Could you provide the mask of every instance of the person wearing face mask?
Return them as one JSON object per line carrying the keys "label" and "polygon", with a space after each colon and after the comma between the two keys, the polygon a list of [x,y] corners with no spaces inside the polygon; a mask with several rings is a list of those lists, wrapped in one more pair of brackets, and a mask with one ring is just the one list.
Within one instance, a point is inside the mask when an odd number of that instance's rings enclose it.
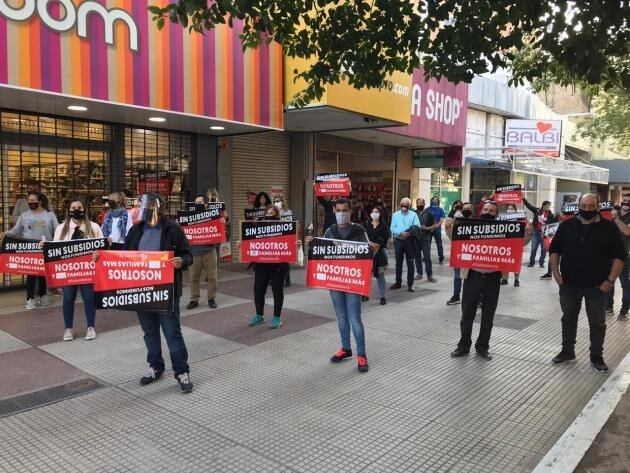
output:
{"label": "person wearing face mask", "polygon": [[435,229],[431,232],[429,240],[429,251],[431,242],[434,238],[436,244],[438,255],[438,261],[441,266],[444,261],[444,256],[441,231],[442,223],[445,217],[445,212],[439,205],[440,202],[438,197],[434,196],[431,200],[431,204],[427,211],[433,215],[435,222]]}
{"label": "person wearing face mask", "polygon": [[[55,230],[59,224],[54,213],[49,211],[48,202],[45,196],[38,192],[30,192],[27,197],[28,210],[19,215],[13,228],[0,236],[0,243],[5,236],[36,240],[52,240]],[[26,309],[29,310],[35,309],[38,305],[46,306],[50,304],[46,293],[46,282],[45,277],[33,276],[30,275],[26,277]]]}
{"label": "person wearing face mask", "polygon": [[[84,285],[67,286],[62,288],[63,314],[65,330],[63,337],[63,341],[72,341],[74,337],[73,329],[74,309],[77,293],[80,292],[83,301],[87,324],[86,340],[91,340],[96,337],[95,328],[95,320],[96,314],[95,309],[93,284],[82,284]],[[103,238],[102,230],[96,222],[90,221],[82,201],[75,200],[70,203],[67,216],[63,223],[56,228],[54,235],[54,241],[65,241],[98,238]]]}
{"label": "person wearing face mask", "polygon": [[575,347],[579,312],[584,298],[590,330],[590,358],[592,368],[600,373],[608,371],[603,355],[606,328],[605,307],[607,294],[613,287],[622,270],[628,254],[618,227],[614,222],[601,218],[598,211],[599,205],[597,197],[591,193],[581,195],[578,205],[579,214],[574,218],[565,221],[560,224],[550,245],[550,254],[553,277],[560,288],[560,303],[562,311],[562,351],[551,360],[555,365],[576,360]]}
{"label": "person wearing face mask", "polygon": [[[390,237],[390,231],[386,222],[382,220],[382,208],[376,205],[372,207],[369,220],[364,223],[364,227],[367,233],[368,238],[371,243],[377,244],[379,249],[374,253],[372,273],[377,281],[380,297],[380,305],[386,305],[386,287],[385,274],[388,264],[388,258],[386,249],[388,241]],[[362,297],[362,301],[368,301],[369,297]]]}
{"label": "person wearing face mask", "polygon": [[102,226],[102,230],[104,237],[108,238],[112,250],[122,249],[127,234],[133,225],[133,220],[130,216],[125,206],[125,194],[121,192],[115,192],[108,195],[107,201],[109,210],[105,216]]}
{"label": "person wearing face mask", "polygon": [[164,334],[170,354],[174,375],[183,393],[189,393],[194,388],[189,376],[188,353],[181,330],[179,302],[182,294],[182,271],[187,269],[194,263],[187,237],[181,227],[175,222],[166,218],[164,214],[164,202],[161,196],[154,194],[146,194],[141,197],[142,220],[133,226],[126,239],[124,249],[128,251],[173,251],[175,256],[168,261],[175,268],[174,281],[174,307],[172,312],[137,311],[139,323],[143,331],[145,344],[147,348],[147,361],[149,365],[149,373],[140,379],[140,385],[150,384],[160,379],[166,369],[162,354],[160,328]]}
{"label": "person wearing face mask", "polygon": [[[461,210],[455,210],[451,219],[446,219],[445,224],[445,229],[450,240],[451,236],[453,221],[461,218],[468,219],[472,218],[472,205],[468,202],[464,202],[462,206]],[[454,274],[454,279],[453,296],[445,303],[448,305],[456,305],[461,303],[461,291],[462,287],[461,268],[455,267],[453,268]]]}
{"label": "person wearing face mask", "polygon": [[402,285],[402,270],[403,260],[406,259],[407,265],[407,284],[409,292],[415,292],[414,285],[414,273],[415,251],[409,252],[409,245],[411,233],[409,231],[412,226],[420,226],[420,222],[417,213],[410,210],[411,204],[411,200],[406,197],[400,200],[400,210],[393,214],[390,229],[394,242],[394,246],[396,262],[396,282],[389,289],[400,289]]}
{"label": "person wearing face mask", "polygon": [[423,260],[425,267],[428,281],[434,283],[438,281],[433,277],[430,250],[430,240],[432,232],[436,229],[436,224],[434,216],[425,207],[425,200],[419,197],[416,201],[416,209],[415,211],[418,216],[420,224],[420,237],[418,240],[419,251],[415,259],[416,268],[417,274],[414,280],[421,280],[423,277]]}
{"label": "person wearing face mask", "polygon": [[[283,197],[275,197],[273,203],[274,207],[278,210],[281,220],[293,220],[294,216],[293,212],[287,205]],[[285,276],[284,287],[290,287],[291,283],[290,266],[287,266]]]}
{"label": "person wearing face mask", "polygon": [[449,218],[453,219],[456,212],[457,212],[461,213],[462,207],[463,209],[463,204],[461,200],[460,201],[459,199],[454,201],[451,207],[451,209],[448,215]]}
{"label": "person wearing face mask", "polygon": [[[515,204],[508,204],[506,208],[506,211],[508,214],[517,212],[518,210]],[[509,283],[508,279],[509,277],[509,273],[503,273],[502,276],[501,285],[508,285]],[[520,278],[520,273],[514,273],[514,287],[520,287],[520,283],[519,276]]]}
{"label": "person wearing face mask", "polygon": [[[193,261],[189,271],[191,298],[185,309],[190,310],[198,307],[200,296],[200,283],[202,272],[206,273],[208,282],[207,295],[208,306],[214,310],[218,307],[215,300],[218,287],[218,261],[216,245],[207,244],[203,245],[194,245],[190,247]],[[200,194],[196,196],[194,200],[196,211],[202,211],[207,208],[205,196]]]}
{"label": "person wearing face mask", "polygon": [[[461,268],[461,276],[464,281],[462,299],[462,315],[460,325],[461,337],[457,347],[450,355],[455,358],[468,355],[472,344],[472,328],[480,301],[482,314],[479,334],[475,346],[477,354],[486,359],[490,360],[489,345],[493,324],[493,320],[498,302],[500,290],[501,272],[472,267],[471,269]],[[486,202],[479,218],[491,220],[496,219],[498,212],[498,205],[493,202]]]}
{"label": "person wearing face mask", "polygon": [[12,214],[10,218],[11,224],[15,225],[17,222],[20,215],[30,210],[28,199],[28,195],[33,193],[36,194],[41,193],[41,187],[39,181],[33,180],[28,180],[26,183],[26,197],[22,197],[18,198],[14,206]]}
{"label": "person wearing face mask", "polygon": [[[625,321],[629,318],[628,313],[630,306],[630,193],[622,195],[622,201],[619,209],[613,210],[613,221],[618,227],[624,241],[624,245],[627,253],[629,253],[626,257],[624,265],[619,277],[622,289],[622,303],[620,312],[618,316],[618,321]],[[610,292],[609,301],[609,307],[612,307],[612,303],[614,298],[614,285]]]}
{"label": "person wearing face mask", "polygon": [[522,201],[527,208],[533,213],[533,219],[532,223],[533,227],[533,233],[532,237],[530,259],[527,267],[534,267],[538,249],[540,246],[540,254],[539,263],[541,268],[545,267],[546,250],[543,241],[543,227],[557,221],[554,215],[551,211],[551,201],[543,201],[541,208],[537,208],[532,205],[523,197]]}
{"label": "person wearing face mask", "polygon": [[[288,263],[255,263],[254,284],[254,297],[256,313],[250,320],[249,326],[254,327],[264,323],[264,318],[265,296],[269,285],[271,284],[274,303],[274,314],[270,326],[271,329],[278,329],[282,324],[281,315],[284,299],[284,290],[285,274],[288,269]],[[276,207],[271,205],[266,208],[264,220],[276,221],[280,219],[280,210]],[[235,244],[240,248],[240,241]],[[299,240],[298,245],[302,246]]]}
{"label": "person wearing face mask", "polygon": [[[361,296],[357,294],[331,290],[330,292],[331,298],[337,318],[342,347],[329,359],[333,363],[338,363],[352,357],[350,335],[351,329],[355,339],[357,350],[357,370],[362,373],[369,371],[369,367],[366,354],[364,328],[361,317]],[[325,233],[324,238],[362,242],[370,242],[365,230],[361,225],[350,223],[351,207],[350,199],[340,198],[335,202],[335,214],[337,223],[329,228]],[[371,246],[376,252],[380,249],[378,244],[371,242]],[[308,245],[312,240],[312,236],[306,236],[305,241]]]}

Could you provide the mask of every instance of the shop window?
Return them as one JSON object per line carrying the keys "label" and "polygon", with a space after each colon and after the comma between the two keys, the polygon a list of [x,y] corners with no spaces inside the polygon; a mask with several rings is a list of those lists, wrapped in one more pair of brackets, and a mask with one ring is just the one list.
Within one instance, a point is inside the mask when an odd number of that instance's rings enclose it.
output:
{"label": "shop window", "polygon": [[431,195],[427,197],[427,205],[429,205],[429,199],[435,196],[439,197],[441,206],[447,214],[450,210],[454,201],[461,199],[461,168],[433,168],[431,174]]}
{"label": "shop window", "polygon": [[130,193],[136,195],[146,192],[157,192],[165,197],[167,204],[167,215],[174,217],[183,206],[185,201],[192,198],[192,190],[190,172],[190,167],[192,151],[192,139],[191,135],[158,130],[153,130],[137,128],[125,128],[125,188]]}

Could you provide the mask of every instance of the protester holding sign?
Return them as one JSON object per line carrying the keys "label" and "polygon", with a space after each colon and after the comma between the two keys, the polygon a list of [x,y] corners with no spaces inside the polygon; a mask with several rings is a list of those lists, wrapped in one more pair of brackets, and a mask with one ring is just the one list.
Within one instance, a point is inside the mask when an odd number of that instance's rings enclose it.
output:
{"label": "protester holding sign", "polygon": [[[508,215],[513,214],[517,214],[518,210],[515,204],[511,203],[506,206],[506,212]],[[510,282],[508,280],[509,276],[509,272],[503,272],[502,275],[501,285],[506,285]],[[520,272],[514,272],[514,287],[520,287],[520,279],[519,281]],[[520,193],[520,184],[519,186],[519,195]]]}
{"label": "protester holding sign", "polygon": [[[95,328],[95,312],[93,283],[67,286],[62,288],[64,330],[63,341],[72,341],[74,337],[73,331],[74,309],[77,293],[80,292],[83,301],[87,324],[86,340],[91,340],[96,337]],[[69,206],[66,218],[62,224],[57,227],[54,234],[54,241],[64,241],[103,238],[101,229],[96,222],[90,221],[82,201],[72,201]]]}
{"label": "protester holding sign", "polygon": [[[364,328],[361,317],[361,298],[360,294],[338,290],[329,290],[337,318],[341,341],[341,347],[331,358],[331,363],[338,363],[352,356],[350,336],[351,328],[356,342],[358,368],[358,372],[367,372],[369,367],[366,355]],[[350,222],[351,206],[350,199],[340,198],[335,202],[335,214],[337,223],[332,226],[326,231],[324,238],[345,241],[369,243],[360,247],[349,248],[338,245],[333,241],[329,242],[322,240],[323,246],[318,247],[325,250],[329,248],[334,249],[340,248],[340,253],[348,253],[350,258],[355,258],[358,252],[368,258],[367,263],[369,269],[371,269],[372,259],[369,249],[378,250],[379,244],[369,242],[365,229],[359,225]],[[355,279],[364,277],[363,270],[335,265],[336,270],[356,275]],[[315,242],[309,253],[309,278],[310,274],[311,259],[314,255]],[[307,236],[305,241],[310,244],[313,240],[312,236]],[[369,284],[370,277],[368,272],[367,279]],[[325,279],[327,274],[322,274]]]}
{"label": "protester holding sign", "polygon": [[126,209],[126,197],[124,193],[120,192],[115,192],[108,195],[108,205],[109,209],[103,221],[102,228],[103,235],[110,241],[112,249],[121,249],[124,243],[126,236],[133,224],[133,218]]}
{"label": "protester holding sign", "polygon": [[[382,207],[375,206],[371,209],[370,220],[365,222],[364,225],[370,242],[377,244],[379,249],[375,253],[373,260],[373,266],[372,273],[377,282],[380,295],[380,305],[386,305],[386,287],[385,272],[388,265],[387,246],[391,233],[386,222],[382,218]],[[369,300],[369,296],[362,296],[363,301]]]}
{"label": "protester holding sign", "polygon": [[545,268],[545,260],[547,252],[544,247],[542,229],[544,225],[553,223],[557,220],[551,210],[551,201],[544,200],[542,204],[541,208],[537,208],[530,204],[524,197],[522,201],[527,208],[533,213],[533,219],[532,223],[534,232],[532,236],[530,260],[529,261],[528,267],[534,267],[539,246],[541,251],[540,254],[539,263],[541,268]]}
{"label": "protester holding sign", "polygon": [[[294,216],[293,212],[287,205],[283,197],[274,197],[273,203],[274,207],[279,211],[280,219],[283,220],[293,220]],[[291,285],[290,267],[288,266],[285,275],[284,287],[290,287]]]}
{"label": "protester holding sign", "polygon": [[[191,244],[190,249],[193,258],[193,262],[189,269],[191,297],[186,309],[191,310],[199,306],[201,274],[205,271],[208,281],[207,296],[208,306],[214,310],[218,307],[215,300],[218,287],[218,261],[217,248],[216,244]],[[204,195],[197,195],[194,200],[196,211],[204,211],[207,207],[206,199]]]}
{"label": "protester holding sign", "polygon": [[140,384],[147,385],[161,378],[165,370],[165,365],[162,353],[160,331],[161,327],[169,349],[174,374],[182,392],[187,393],[192,391],[193,386],[189,376],[188,354],[181,330],[179,302],[182,294],[182,270],[189,268],[194,263],[186,235],[177,223],[169,220],[164,215],[164,202],[158,194],[148,194],[143,197],[142,215],[141,221],[132,227],[125,242],[125,250],[140,251],[173,251],[175,256],[169,261],[175,269],[173,312],[138,311],[137,316],[144,335],[144,340],[148,351],[147,358],[150,368],[148,375],[141,378]]}
{"label": "protester holding sign", "polygon": [[[473,214],[472,209],[472,204],[466,202],[462,203],[461,210],[456,210],[451,218],[447,218],[445,224],[445,230],[449,239],[452,239],[452,231],[453,221],[456,219],[471,219]],[[445,303],[448,305],[456,305],[461,303],[461,298],[460,300],[462,284],[461,273],[461,268],[457,267],[454,267],[454,288],[452,297]]]}
{"label": "protester holding sign", "polygon": [[521,222],[495,222],[498,212],[497,203],[488,202],[484,205],[480,218],[486,222],[474,221],[456,220],[453,229],[453,240],[451,248],[451,265],[462,267],[462,277],[464,281],[462,303],[462,316],[460,324],[461,337],[457,347],[451,354],[452,357],[461,357],[469,354],[472,343],[472,334],[473,324],[480,301],[482,314],[479,334],[475,346],[477,354],[486,359],[492,359],[488,351],[494,317],[499,298],[501,275],[501,271],[515,271],[521,264],[525,224]]}
{"label": "protester holding sign", "polygon": [[553,276],[560,288],[560,303],[562,310],[562,351],[551,361],[556,364],[574,361],[578,319],[584,298],[590,329],[590,354],[591,366],[595,371],[604,372],[608,371],[603,355],[606,328],[605,315],[606,297],[623,269],[628,253],[616,224],[599,216],[597,197],[591,193],[581,195],[579,203],[579,215],[560,224],[551,244],[551,263]]}
{"label": "protester holding sign", "polygon": [[[33,240],[51,240],[58,223],[57,219],[54,213],[49,211],[47,200],[44,195],[38,192],[30,192],[27,197],[28,210],[20,214],[14,227],[10,230],[0,236],[0,241],[4,236],[17,237]],[[34,309],[39,305],[45,306],[50,305],[46,293],[46,282],[44,277],[32,275],[28,275],[26,281],[26,309],[30,310]],[[35,293],[37,288],[37,296]]]}
{"label": "protester holding sign", "polygon": [[500,205],[505,204],[520,204],[523,198],[522,195],[522,189],[520,184],[510,184],[506,185],[502,185],[496,186],[495,195],[494,193],[493,199],[496,203]]}
{"label": "protester holding sign", "polygon": [[[628,312],[630,308],[630,193],[622,195],[622,201],[619,208],[612,211],[613,221],[618,227],[624,241],[626,252],[629,253],[626,258],[624,265],[619,277],[622,289],[622,303],[620,312],[618,316],[618,321],[624,321],[628,320]],[[610,290],[609,303],[611,307],[614,296],[614,287]]]}
{"label": "protester holding sign", "polygon": [[316,174],[314,181],[314,189],[316,197],[324,197],[328,196],[343,197],[348,197],[351,193],[351,183],[347,173],[337,173],[333,174]]}

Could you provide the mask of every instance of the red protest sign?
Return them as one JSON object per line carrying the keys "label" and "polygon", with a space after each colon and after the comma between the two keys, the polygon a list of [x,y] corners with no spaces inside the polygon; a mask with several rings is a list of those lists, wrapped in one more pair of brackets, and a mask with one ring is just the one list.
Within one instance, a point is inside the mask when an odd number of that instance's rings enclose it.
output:
{"label": "red protest sign", "polygon": [[321,238],[314,238],[310,246],[309,251],[307,270],[307,287],[334,290],[369,296],[370,290],[373,254],[369,243]]}
{"label": "red protest sign", "polygon": [[20,275],[44,276],[45,274],[43,253],[40,247],[40,240],[21,239],[5,236],[0,249],[0,273]]}
{"label": "red protest sign", "polygon": [[186,210],[178,211],[178,215],[177,220],[187,237],[191,246],[219,244],[227,240],[226,234],[225,221],[223,215],[224,203],[211,203],[209,208],[198,211],[190,211]]}
{"label": "red protest sign", "polygon": [[44,242],[44,259],[46,275],[46,282],[48,287],[60,287],[85,284],[93,284],[94,280],[96,264],[93,260],[93,252],[108,248],[108,240],[104,238],[98,239],[91,239],[49,242]]}
{"label": "red protest sign", "polygon": [[610,201],[604,201],[599,203],[599,212],[601,217],[608,220],[613,220],[612,211],[614,208],[614,202]]}
{"label": "red protest sign", "polygon": [[270,263],[296,263],[297,259],[297,221],[241,221],[241,234],[240,257],[241,262]]}
{"label": "red protest sign", "polygon": [[495,194],[494,195],[494,199],[497,204],[520,204],[522,201],[522,189],[520,184],[509,184],[507,185],[502,185],[496,186]]}
{"label": "red protest sign", "polygon": [[168,171],[157,171],[155,172],[138,173],[138,194],[142,194],[152,192],[167,196],[170,194],[170,179]]}
{"label": "red protest sign", "polygon": [[555,235],[560,224],[560,222],[556,222],[543,227],[543,243],[546,250],[549,251],[552,239]]}
{"label": "red protest sign", "polygon": [[111,309],[141,311],[172,312],[174,305],[174,267],[169,261],[173,256],[173,252],[161,251],[101,251],[96,266],[95,287],[95,301],[97,309]]}
{"label": "red protest sign", "polygon": [[320,197],[331,196],[348,197],[351,193],[351,183],[347,173],[338,173],[334,174],[319,174],[315,176],[315,196]]}
{"label": "red protest sign", "polygon": [[521,268],[526,223],[517,221],[503,221],[456,219],[453,224],[451,250],[451,267],[467,268],[506,272],[520,272]]}

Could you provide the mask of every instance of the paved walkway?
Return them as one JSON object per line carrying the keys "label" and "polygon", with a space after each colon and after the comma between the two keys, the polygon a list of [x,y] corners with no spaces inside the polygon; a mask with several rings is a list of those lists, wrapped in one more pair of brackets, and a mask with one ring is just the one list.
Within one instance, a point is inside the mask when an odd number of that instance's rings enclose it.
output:
{"label": "paved walkway", "polygon": [[[377,296],[363,305],[370,373],[357,374],[355,361],[332,366],[327,359],[340,345],[328,293],[304,288],[304,271],[292,270],[294,285],[287,291],[285,323],[279,330],[246,326],[253,309],[252,274],[243,270],[221,271],[219,310],[201,308],[181,313],[196,392],[183,396],[171,376],[144,388],[137,383],[146,368],[142,337],[133,313],[98,312],[96,341],[60,342],[63,329],[59,306],[25,312],[21,293],[0,293],[0,460],[0,472],[158,472],[319,472],[471,471],[476,472],[507,472],[530,471],[567,428],[608,376],[591,371],[588,358],[588,328],[585,316],[581,320],[577,345],[578,363],[557,368],[548,362],[560,347],[560,314],[555,284],[538,279],[544,270],[523,268],[521,287],[503,286],[490,348],[495,358],[490,362],[473,355],[460,360],[448,357],[459,337],[460,306],[445,306],[452,289],[452,269],[437,265],[438,284],[419,282],[417,293],[391,292],[387,306],[379,306]],[[630,323],[609,318],[605,357],[612,370],[630,349]],[[86,326],[78,306],[76,327],[80,333]]]}

